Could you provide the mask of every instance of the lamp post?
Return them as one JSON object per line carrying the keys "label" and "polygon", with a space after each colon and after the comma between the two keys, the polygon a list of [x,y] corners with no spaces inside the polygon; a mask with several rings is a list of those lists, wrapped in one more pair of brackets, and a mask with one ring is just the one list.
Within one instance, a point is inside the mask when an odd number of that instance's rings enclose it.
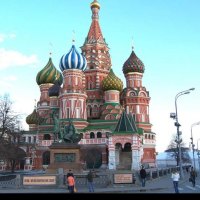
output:
{"label": "lamp post", "polygon": [[197,125],[200,125],[200,121],[198,122],[197,122],[191,125],[191,139],[190,137],[192,146],[193,157],[193,161],[194,171],[196,169],[195,160],[194,154],[195,150],[194,149],[195,145],[193,139],[193,137],[192,128]]}
{"label": "lamp post", "polygon": [[188,94],[193,90],[196,88],[190,88],[190,89],[182,91],[176,94],[175,99],[175,113],[170,113],[170,117],[176,120],[174,124],[177,128],[177,138],[175,142],[177,143],[178,151],[179,160],[180,174],[180,178],[183,179],[184,177],[182,166],[182,162],[181,149],[181,145],[180,145],[182,141],[182,139],[180,137],[181,133],[182,134],[179,130],[179,128],[181,125],[179,123],[178,119],[177,104],[177,99],[181,96],[187,94]]}
{"label": "lamp post", "polygon": [[200,172],[200,153],[198,147],[198,142],[200,139],[200,137],[197,141],[197,150],[198,160],[199,170]]}

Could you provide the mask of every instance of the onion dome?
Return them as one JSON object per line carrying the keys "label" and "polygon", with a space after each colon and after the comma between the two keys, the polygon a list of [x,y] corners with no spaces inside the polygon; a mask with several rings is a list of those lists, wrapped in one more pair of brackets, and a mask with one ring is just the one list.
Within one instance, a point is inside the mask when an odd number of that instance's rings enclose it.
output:
{"label": "onion dome", "polygon": [[143,62],[138,58],[134,52],[133,50],[130,56],[126,61],[123,66],[123,73],[126,74],[130,72],[135,72],[144,73],[145,68]]}
{"label": "onion dome", "polygon": [[60,86],[58,81],[56,81],[56,83],[51,87],[50,87],[48,91],[49,97],[53,97],[54,96],[58,97],[59,96]]}
{"label": "onion dome", "polygon": [[90,5],[91,9],[95,7],[99,9],[100,9],[100,5],[97,0],[94,0]]}
{"label": "onion dome", "polygon": [[102,88],[104,91],[111,90],[117,90],[121,92],[123,88],[123,84],[122,80],[117,77],[114,73],[112,69],[111,69],[108,75],[102,82]]}
{"label": "onion dome", "polygon": [[34,110],[31,114],[26,117],[26,123],[30,125],[31,124],[38,124],[38,115],[36,109],[34,109]]}
{"label": "onion dome", "polygon": [[63,79],[62,74],[56,69],[53,63],[51,58],[49,58],[49,60],[46,66],[39,72],[38,73],[36,79],[36,81],[38,85],[50,83],[54,84],[58,79],[59,85],[61,85],[63,81]]}
{"label": "onion dome", "polygon": [[59,68],[60,66],[61,71],[63,71],[69,69],[78,69],[84,71],[86,70],[87,62],[85,57],[80,53],[76,50],[75,45],[72,45],[71,49],[70,50],[67,54],[64,54],[61,58]]}

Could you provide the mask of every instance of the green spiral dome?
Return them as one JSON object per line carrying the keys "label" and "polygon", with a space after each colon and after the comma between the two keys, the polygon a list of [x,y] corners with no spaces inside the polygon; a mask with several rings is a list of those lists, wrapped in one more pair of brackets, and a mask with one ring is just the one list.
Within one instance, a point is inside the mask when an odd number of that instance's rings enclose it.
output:
{"label": "green spiral dome", "polygon": [[123,66],[123,73],[126,74],[130,72],[135,72],[144,73],[145,68],[143,62],[138,58],[134,52],[133,50],[130,56],[126,61]]}
{"label": "green spiral dome", "polygon": [[55,84],[56,80],[58,80],[60,86],[62,84],[63,80],[62,74],[56,69],[53,63],[51,58],[49,58],[49,60],[46,66],[39,72],[38,73],[36,79],[36,81],[38,85],[51,83],[54,84]]}
{"label": "green spiral dome", "polygon": [[31,114],[26,117],[26,123],[30,125],[31,124],[38,124],[38,116],[35,108],[34,110]]}
{"label": "green spiral dome", "polygon": [[111,69],[108,75],[102,82],[102,88],[104,91],[113,90],[117,90],[121,92],[123,88],[123,84],[122,80],[117,77],[114,73],[112,69]]}

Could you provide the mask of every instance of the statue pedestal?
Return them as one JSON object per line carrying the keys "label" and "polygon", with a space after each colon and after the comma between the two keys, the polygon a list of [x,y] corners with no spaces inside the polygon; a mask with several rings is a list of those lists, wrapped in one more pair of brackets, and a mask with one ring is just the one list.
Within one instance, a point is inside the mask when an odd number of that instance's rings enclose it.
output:
{"label": "statue pedestal", "polygon": [[69,168],[73,170],[73,172],[78,172],[82,170],[82,165],[80,161],[80,146],[79,144],[69,143],[61,142],[63,143],[53,143],[50,147],[50,164],[48,167],[47,171],[54,171],[60,168],[63,168],[64,172],[68,172]]}

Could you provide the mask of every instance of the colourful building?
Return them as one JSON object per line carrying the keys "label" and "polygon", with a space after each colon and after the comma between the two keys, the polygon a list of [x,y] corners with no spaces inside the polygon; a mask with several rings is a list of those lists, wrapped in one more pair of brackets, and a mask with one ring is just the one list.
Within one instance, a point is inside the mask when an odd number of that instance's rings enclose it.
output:
{"label": "colourful building", "polygon": [[[28,143],[32,143],[33,147],[29,148],[29,155],[25,164],[26,169],[34,168],[39,169],[47,167],[50,161],[50,153],[49,146],[54,142],[61,142],[62,138],[62,133],[65,126],[69,125],[69,121],[72,121],[74,127],[81,137],[80,145],[82,151],[87,150],[92,152],[96,148],[99,159],[96,168],[120,169],[125,169],[138,170],[142,164],[154,167],[156,155],[155,152],[156,138],[156,134],[151,131],[152,125],[150,122],[149,110],[150,94],[142,84],[142,80],[145,69],[144,65],[132,49],[132,51],[122,67],[123,72],[126,80],[126,88],[123,87],[123,83],[114,72],[112,66],[109,52],[109,48],[103,36],[99,22],[99,18],[100,4],[95,0],[90,5],[92,13],[92,22],[87,36],[80,51],[73,44],[69,52],[61,56],[59,67],[61,69],[56,68],[51,57],[45,67],[39,71],[36,77],[36,81],[40,89],[40,98],[32,113],[25,119],[30,128],[24,135],[24,141]],[[82,158],[82,164],[88,161]]]}

